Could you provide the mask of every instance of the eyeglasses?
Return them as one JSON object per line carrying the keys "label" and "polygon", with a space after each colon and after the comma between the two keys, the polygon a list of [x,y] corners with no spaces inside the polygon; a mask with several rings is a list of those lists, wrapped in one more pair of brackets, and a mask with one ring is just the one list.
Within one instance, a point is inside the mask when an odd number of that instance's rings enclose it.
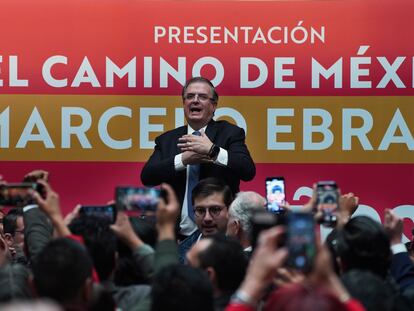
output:
{"label": "eyeglasses", "polygon": [[210,98],[207,94],[200,94],[188,93],[184,95],[184,99],[192,101],[193,100],[197,101],[197,99],[201,102],[206,102],[214,99]]}
{"label": "eyeglasses", "polygon": [[214,218],[219,216],[221,212],[225,207],[221,206],[212,206],[207,208],[199,207],[195,207],[194,209],[194,213],[196,217],[201,218],[205,217],[207,210],[209,211],[210,215]]}

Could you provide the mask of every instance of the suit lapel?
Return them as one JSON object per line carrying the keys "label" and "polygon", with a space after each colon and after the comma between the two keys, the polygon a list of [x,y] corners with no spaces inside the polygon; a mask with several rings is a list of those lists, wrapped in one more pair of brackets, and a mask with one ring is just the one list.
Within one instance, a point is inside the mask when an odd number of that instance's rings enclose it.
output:
{"label": "suit lapel", "polygon": [[175,142],[175,154],[177,154],[181,153],[181,150],[177,147],[178,141],[179,138],[186,134],[187,134],[187,125],[180,127],[176,129]]}
{"label": "suit lapel", "polygon": [[206,134],[213,143],[217,134],[217,122],[212,119],[208,124],[205,132]]}

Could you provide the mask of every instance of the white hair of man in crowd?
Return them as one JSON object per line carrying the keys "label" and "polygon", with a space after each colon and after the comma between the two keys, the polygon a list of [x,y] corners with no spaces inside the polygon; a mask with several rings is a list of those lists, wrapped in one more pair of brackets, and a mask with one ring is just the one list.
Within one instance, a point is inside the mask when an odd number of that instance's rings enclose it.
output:
{"label": "white hair of man in crowd", "polygon": [[266,199],[262,196],[255,192],[251,191],[247,191],[243,192],[239,192],[236,197],[231,204],[229,210],[229,218],[227,226],[227,230],[226,234],[235,238],[239,240],[243,247],[245,251],[250,252],[252,247],[250,236],[251,238],[252,225],[251,223],[252,211],[258,209],[265,209]]}

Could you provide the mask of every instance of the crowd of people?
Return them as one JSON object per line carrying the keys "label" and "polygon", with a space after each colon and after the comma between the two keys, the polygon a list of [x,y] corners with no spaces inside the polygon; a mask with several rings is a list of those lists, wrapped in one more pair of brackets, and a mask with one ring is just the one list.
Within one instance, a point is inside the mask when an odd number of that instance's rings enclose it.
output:
{"label": "crowd of people", "polygon": [[[289,206],[281,206],[283,214],[276,214],[266,210],[266,199],[253,191],[239,192],[240,180],[249,181],[255,177],[255,166],[245,142],[245,130],[226,121],[213,120],[219,97],[212,83],[204,77],[194,77],[183,86],[182,99],[187,125],[169,131],[156,138],[154,152],[140,173],[142,184],[149,186],[161,185],[164,194],[151,214],[133,214],[117,209],[116,220],[96,214],[82,213],[80,205],[66,215],[62,214],[58,195],[48,182],[48,172],[39,170],[28,173],[23,180],[35,183],[27,203],[21,198],[15,202],[25,206],[12,208],[3,217],[0,238],[0,310],[57,310],[228,311],[299,311],[303,310],[334,311],[369,311],[414,310],[414,264],[411,255],[414,247],[402,243],[403,221],[390,210],[385,210],[384,225],[364,216],[352,217],[358,205],[358,198],[351,193],[341,196],[329,217],[325,213],[315,194],[300,212],[290,211]],[[320,218],[336,226],[323,244],[317,237],[316,222]],[[293,227],[291,215],[296,215],[300,221]],[[105,216],[112,210],[105,210]]]}
{"label": "crowd of people", "polygon": [[[42,193],[31,191],[33,202],[23,207],[12,208],[3,216],[0,238],[0,310],[115,310],[204,310],[208,311],[273,310],[414,310],[414,263],[410,257],[411,246],[402,243],[403,223],[392,211],[386,209],[383,225],[365,216],[351,217],[357,207],[358,198],[350,194],[342,196],[337,212],[337,225],[323,244],[317,240],[317,251],[310,271],[302,271],[286,264],[290,247],[282,242],[285,238],[286,225],[281,224],[262,230],[256,244],[252,245],[252,217],[257,210],[265,210],[266,199],[253,191],[239,192],[234,199],[230,189],[221,179],[209,178],[200,181],[191,192],[198,234],[197,238],[180,240],[176,225],[181,206],[172,187],[167,184],[161,185],[167,196],[158,203],[155,217],[132,216],[118,210],[115,224],[103,216],[80,214],[78,207],[64,217],[61,211],[59,196],[47,182],[47,172],[35,171],[30,174],[42,188]],[[318,217],[317,204],[313,198],[301,211]],[[286,213],[292,213],[286,205]]]}

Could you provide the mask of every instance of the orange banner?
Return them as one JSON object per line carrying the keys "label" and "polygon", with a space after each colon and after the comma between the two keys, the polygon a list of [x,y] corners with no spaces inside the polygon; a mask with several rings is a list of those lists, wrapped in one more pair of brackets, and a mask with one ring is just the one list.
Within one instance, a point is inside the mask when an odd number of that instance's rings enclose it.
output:
{"label": "orange banner", "polygon": [[[244,128],[247,134],[247,143],[256,162],[269,163],[414,163],[413,150],[414,109],[412,97],[277,97],[241,97],[223,96],[220,101],[215,118],[228,120]],[[152,152],[155,137],[165,131],[183,125],[184,119],[180,97],[172,96],[116,96],[70,95],[2,95],[0,107],[1,149],[0,159],[21,160],[84,161],[145,161]]]}

